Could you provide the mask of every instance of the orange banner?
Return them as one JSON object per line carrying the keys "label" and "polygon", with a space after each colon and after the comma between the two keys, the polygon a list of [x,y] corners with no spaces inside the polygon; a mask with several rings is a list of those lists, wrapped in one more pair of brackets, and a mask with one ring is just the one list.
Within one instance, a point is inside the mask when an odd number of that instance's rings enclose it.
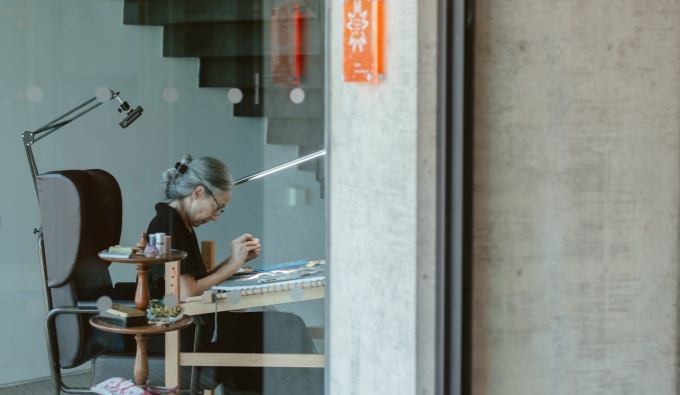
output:
{"label": "orange banner", "polygon": [[376,83],[384,78],[383,63],[383,31],[382,22],[384,10],[384,0],[344,0],[344,34],[343,77],[345,82],[361,82]]}

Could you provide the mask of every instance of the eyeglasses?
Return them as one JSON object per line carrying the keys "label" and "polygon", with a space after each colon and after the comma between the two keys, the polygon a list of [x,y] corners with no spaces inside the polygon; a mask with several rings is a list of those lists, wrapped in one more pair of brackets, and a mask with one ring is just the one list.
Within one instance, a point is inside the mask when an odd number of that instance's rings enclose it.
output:
{"label": "eyeglasses", "polygon": [[223,212],[224,214],[224,206],[221,206],[218,202],[213,194],[207,186],[203,185],[206,191],[212,198],[216,205],[216,207],[215,211],[217,216],[220,216]]}

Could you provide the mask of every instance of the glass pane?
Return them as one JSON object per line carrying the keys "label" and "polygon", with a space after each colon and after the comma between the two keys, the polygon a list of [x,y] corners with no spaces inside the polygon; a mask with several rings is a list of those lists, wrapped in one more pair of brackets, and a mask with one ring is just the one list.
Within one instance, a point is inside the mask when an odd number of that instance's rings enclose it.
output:
{"label": "glass pane", "polygon": [[[243,291],[236,306],[234,293],[217,292],[233,299],[217,306],[244,311],[219,313],[215,330],[215,303],[202,315],[203,351],[255,351],[324,354],[323,330],[325,307],[323,280],[326,255],[325,155],[258,178],[248,179],[252,175],[324,149],[325,102],[324,59],[325,32],[323,2],[286,2],[267,0],[196,1],[10,0],[0,3],[3,58],[0,62],[0,106],[5,132],[0,136],[6,165],[0,168],[5,183],[0,200],[0,246],[6,251],[0,300],[0,314],[16,324],[4,326],[0,338],[0,387],[50,377],[44,325],[46,310],[73,302],[95,301],[120,282],[115,298],[126,297],[130,305],[137,291],[135,264],[115,262],[106,267],[96,253],[115,244],[131,248],[142,240],[160,206],[170,220],[180,218],[186,226],[168,228],[173,247],[187,250],[189,263],[183,263],[182,298],[197,296],[226,279],[235,269],[258,272],[282,264],[316,262],[316,266],[285,272],[268,272],[269,279],[255,282],[255,290]],[[220,368],[215,379],[267,394],[281,394],[281,387],[309,388],[309,393],[323,393],[323,368],[249,369]],[[64,349],[69,341],[86,343],[92,350],[134,352],[134,336],[90,331],[89,317],[80,318],[88,333],[62,327],[67,316],[59,317],[56,331]],[[92,355],[61,355],[66,385],[88,387],[114,375],[133,380],[133,368],[98,372],[93,383],[89,375]],[[91,176],[85,181],[71,173],[39,178],[40,205],[31,172],[31,152],[39,176],[52,171],[100,169],[112,176],[120,189],[121,214],[116,214],[115,195]],[[193,248],[193,234],[200,249],[201,241],[214,240],[215,266],[232,258],[213,272],[194,266],[203,256]],[[54,288],[63,287],[45,299],[39,260],[38,236],[31,231],[43,227],[48,278]],[[215,167],[200,168],[203,157],[214,157],[227,166],[236,184],[232,192],[213,177]],[[169,199],[162,175],[188,154],[192,157],[176,176]],[[237,249],[248,243],[252,249],[260,242],[258,257],[243,263]],[[151,298],[166,294],[153,288],[157,264],[150,265]],[[148,342],[149,352],[163,350],[164,341],[152,337]],[[151,384],[164,385],[159,375],[152,364],[149,374]],[[193,333],[183,331],[182,346],[193,347]],[[247,292],[264,293],[263,301],[249,302]],[[133,121],[123,129],[119,123]]]}

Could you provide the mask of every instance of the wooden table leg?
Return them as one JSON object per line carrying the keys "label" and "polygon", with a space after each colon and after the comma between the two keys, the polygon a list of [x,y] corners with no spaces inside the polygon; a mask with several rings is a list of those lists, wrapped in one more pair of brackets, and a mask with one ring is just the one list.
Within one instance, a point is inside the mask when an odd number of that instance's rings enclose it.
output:
{"label": "wooden table leg", "polygon": [[134,366],[134,375],[135,383],[140,386],[146,385],[148,378],[149,371],[148,364],[147,349],[148,335],[144,334],[136,334],[135,337],[137,346],[136,355]]}
{"label": "wooden table leg", "polygon": [[145,311],[149,305],[149,300],[150,300],[147,282],[147,277],[149,270],[149,265],[142,263],[137,263],[137,269],[136,267],[137,277],[137,284],[135,296],[134,300],[136,308],[140,310]]}

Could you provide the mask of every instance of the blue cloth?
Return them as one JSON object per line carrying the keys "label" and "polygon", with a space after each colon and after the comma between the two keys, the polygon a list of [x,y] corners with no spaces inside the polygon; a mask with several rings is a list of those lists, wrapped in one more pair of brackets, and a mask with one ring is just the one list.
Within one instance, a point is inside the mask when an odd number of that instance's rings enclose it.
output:
{"label": "blue cloth", "polygon": [[305,266],[310,261],[295,261],[291,262],[272,265],[261,267],[253,268],[252,272],[265,272],[275,270],[294,268]]}

